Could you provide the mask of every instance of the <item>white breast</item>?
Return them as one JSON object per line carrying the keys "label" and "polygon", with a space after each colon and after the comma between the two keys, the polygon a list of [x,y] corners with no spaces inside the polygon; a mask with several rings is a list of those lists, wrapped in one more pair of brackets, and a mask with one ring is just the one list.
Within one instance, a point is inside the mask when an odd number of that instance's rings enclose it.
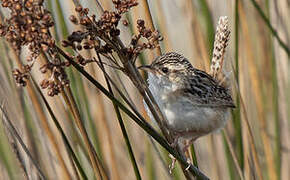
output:
{"label": "white breast", "polygon": [[[168,97],[168,93],[173,91],[177,88],[165,79],[161,79],[150,73],[148,75],[148,80],[149,88],[163,114],[166,118],[168,127],[176,133],[180,134],[185,137],[192,138],[196,138],[200,136],[205,135],[211,132],[219,129],[224,126],[228,116],[229,110],[222,108],[215,108],[201,107],[193,106],[188,98],[182,97],[172,98]],[[150,111],[145,104],[146,111],[152,120],[154,120]]]}

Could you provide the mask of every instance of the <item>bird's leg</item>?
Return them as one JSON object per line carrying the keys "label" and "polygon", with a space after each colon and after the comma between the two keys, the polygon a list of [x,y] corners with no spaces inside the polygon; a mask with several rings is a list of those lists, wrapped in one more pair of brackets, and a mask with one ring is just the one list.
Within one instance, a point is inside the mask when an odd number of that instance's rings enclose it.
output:
{"label": "bird's leg", "polygon": [[169,154],[169,156],[172,160],[171,164],[169,166],[169,173],[172,174],[172,170],[174,169],[176,161],[176,159],[173,155]]}
{"label": "bird's leg", "polygon": [[[171,164],[169,166],[169,173],[171,174],[173,169],[174,169],[176,161],[176,158],[171,154],[169,154],[169,156],[172,160]],[[172,148],[176,148],[178,145],[179,137],[177,137],[179,136],[175,137],[172,143],[170,143],[170,145]]]}
{"label": "bird's leg", "polygon": [[195,140],[189,140],[183,139],[182,143],[178,144],[180,147],[181,152],[186,159],[186,160],[188,164],[188,166],[184,169],[187,170],[188,170],[192,164],[191,161],[189,147],[193,142]]}
{"label": "bird's leg", "polygon": [[188,147],[191,145],[187,145],[188,142],[186,142],[186,147],[185,146],[183,150],[185,155],[185,156],[188,163],[191,163],[190,150]]}
{"label": "bird's leg", "polygon": [[[185,156],[187,160],[188,166],[185,170],[188,170],[190,168],[191,164],[190,154],[189,149],[188,149],[190,145],[194,143],[195,138],[191,139],[192,140],[187,140],[183,139],[183,142],[179,144],[180,137],[175,137],[173,142],[169,145],[172,146],[174,148],[175,148],[179,145],[182,152]],[[176,161],[176,158],[170,154],[169,153],[169,157],[172,159],[172,163],[169,166],[169,171],[171,175],[173,169],[174,169]]]}
{"label": "bird's leg", "polygon": [[182,150],[183,150],[183,151],[186,155],[188,165],[189,163],[188,167],[185,168],[185,170],[188,170],[190,167],[192,163],[190,156],[189,148],[191,144],[192,145],[196,139],[197,138],[193,138],[187,141],[185,141],[185,144]]}
{"label": "bird's leg", "polygon": [[191,164],[191,159],[190,154],[189,147],[192,143],[191,140],[187,141],[189,140],[185,140],[184,147],[183,146],[182,150],[186,158],[187,162],[188,164],[189,162],[189,166],[185,169],[188,170]]}

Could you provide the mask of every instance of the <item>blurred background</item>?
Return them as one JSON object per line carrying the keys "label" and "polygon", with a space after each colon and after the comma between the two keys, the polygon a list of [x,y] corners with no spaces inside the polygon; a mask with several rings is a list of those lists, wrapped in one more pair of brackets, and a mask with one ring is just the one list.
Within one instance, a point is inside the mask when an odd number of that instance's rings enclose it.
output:
{"label": "blurred background", "polygon": [[[165,39],[161,43],[161,53],[175,51],[187,57],[195,67],[209,72],[210,63],[216,26],[220,16],[228,16],[231,30],[231,35],[229,46],[226,51],[224,71],[229,77],[233,96],[238,107],[234,110],[224,130],[198,139],[195,143],[196,158],[199,169],[211,179],[290,179],[290,120],[289,115],[290,109],[289,84],[290,4],[288,0],[271,1],[267,0],[157,0],[148,0],[148,8],[145,0],[139,0],[139,5],[135,7],[122,18],[129,20],[129,27],[120,24],[122,42],[129,44],[133,33],[137,33],[136,24],[137,19],[145,19],[146,25],[150,25],[150,14],[154,25]],[[14,54],[5,40],[0,38],[0,105],[5,112],[0,111],[0,117],[4,123],[0,123],[0,179],[37,179],[36,169],[10,129],[7,124],[7,118],[11,121],[39,167],[48,179],[62,179],[66,168],[73,179],[77,179],[74,175],[75,169],[62,138],[36,89],[16,86],[11,72],[17,65]],[[70,67],[67,71],[71,84],[72,94],[89,137],[108,176],[112,179],[136,179],[133,167],[112,103],[77,71]],[[126,115],[122,114],[123,119],[142,179],[185,179],[178,164],[170,176],[168,166],[171,162],[167,152],[155,142],[135,123]],[[44,89],[45,97],[72,147],[88,179],[93,179],[93,173],[82,137],[73,120],[73,116],[65,98],[61,96],[48,97]],[[55,23],[55,27],[51,31],[58,44],[72,32],[81,27],[72,24],[68,19],[70,15],[75,14],[75,3],[71,0],[64,1],[52,0],[46,2],[47,7],[52,13]],[[141,97],[125,75],[111,68],[106,68],[121,90],[133,101],[139,111],[151,122],[145,113]],[[90,9],[90,14],[96,14],[97,18],[101,14],[100,5],[106,10],[113,10],[112,2],[108,0],[80,0],[81,5]],[[84,68],[106,87],[104,76],[96,64],[89,64]],[[156,51],[147,51],[141,54],[138,63],[151,63],[157,55]],[[39,85],[40,77],[39,69],[42,63],[36,63],[32,75]],[[273,27],[288,50],[288,55],[269,28],[268,23]],[[7,16],[9,11],[0,7],[1,15]],[[23,61],[28,53],[24,50],[20,57]],[[83,55],[89,57],[91,53],[84,51]],[[267,21],[262,18],[261,12],[266,16]],[[62,158],[64,164],[60,163]]]}

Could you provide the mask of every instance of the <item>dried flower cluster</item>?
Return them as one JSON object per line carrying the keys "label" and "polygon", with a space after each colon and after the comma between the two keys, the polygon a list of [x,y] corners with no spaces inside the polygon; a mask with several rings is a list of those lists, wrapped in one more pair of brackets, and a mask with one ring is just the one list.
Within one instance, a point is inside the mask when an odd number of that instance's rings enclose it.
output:
{"label": "dried flower cluster", "polygon": [[[118,67],[122,69],[120,65],[109,55],[114,51],[118,53],[123,55],[127,60],[131,60],[134,62],[136,58],[140,53],[142,51],[146,49],[153,49],[159,46],[159,43],[162,39],[158,32],[152,30],[145,27],[145,23],[142,19],[137,21],[138,34],[133,36],[130,44],[126,48],[119,39],[120,31],[118,28],[118,24],[120,23],[122,15],[138,4],[136,0],[113,0],[113,2],[115,9],[114,11],[105,11],[98,20],[95,15],[89,15],[89,10],[80,6],[76,7],[76,12],[78,13],[78,17],[72,16],[70,18],[71,22],[75,24],[79,24],[84,27],[82,31],[75,31],[71,33],[66,40],[63,41],[63,47],[68,47],[69,46],[75,50],[77,54],[79,50],[86,49],[94,49],[98,53],[102,54],[113,62]],[[81,58],[81,55],[77,55],[76,61],[83,65],[89,62],[93,62],[95,60],[89,59]],[[122,24],[126,26],[128,25],[128,21],[124,20],[123,19]],[[144,40],[141,43],[141,38]]]}
{"label": "dried flower cluster", "polygon": [[41,81],[40,85],[42,89],[48,89],[48,90],[47,94],[50,96],[58,95],[65,86],[69,86],[69,81],[67,75],[64,70],[64,67],[66,67],[70,65],[68,62],[61,62],[58,64],[54,64],[49,62],[49,63],[43,65],[40,69],[41,73],[52,72],[51,75],[52,76],[48,79],[46,78]]}
{"label": "dried flower cluster", "polygon": [[[43,79],[40,85],[43,89],[48,89],[48,95],[51,96],[57,95],[64,87],[70,84],[64,69],[71,64],[61,61],[59,56],[57,47],[49,29],[54,25],[52,17],[49,11],[44,8],[43,0],[2,0],[2,6],[11,10],[11,16],[2,24],[0,24],[0,35],[5,37],[19,55],[23,46],[28,46],[31,53],[27,60],[29,65],[25,65],[19,69],[12,71],[18,85],[26,86],[26,81],[29,77],[30,71],[37,57],[42,53],[46,57],[48,62],[39,69],[42,74],[47,73],[51,77]],[[91,62],[96,62],[96,58],[88,59],[84,58],[79,52],[82,50],[88,50],[93,49],[97,53],[101,54],[107,58],[115,67],[127,72],[120,63],[124,64],[127,61],[134,63],[140,52],[146,49],[153,49],[159,46],[159,43],[162,39],[158,32],[145,27],[145,23],[142,19],[137,21],[138,34],[133,36],[129,45],[125,46],[119,38],[120,32],[118,26],[120,22],[125,26],[129,25],[127,20],[121,20],[123,14],[127,12],[133,7],[138,5],[137,0],[112,0],[115,10],[113,11],[104,11],[102,15],[97,19],[95,15],[89,15],[89,8],[85,8],[78,6],[75,10],[79,17],[71,16],[69,18],[72,23],[83,26],[82,30],[72,32],[61,44],[65,47],[71,47],[75,52],[74,60],[79,64],[83,66]],[[116,52],[119,58],[113,57],[112,51]],[[120,62],[116,61],[120,58]]]}
{"label": "dried flower cluster", "polygon": [[[105,11],[102,15],[98,21],[95,15],[89,15],[89,9],[79,6],[75,9],[78,14],[79,18],[72,16],[70,18],[71,22],[84,26],[85,30],[83,31],[75,31],[69,36],[67,40],[63,41],[63,46],[68,47],[66,46],[70,46],[76,50],[82,50],[82,48],[87,49],[92,49],[94,48],[105,53],[110,52],[112,48],[107,44],[100,46],[100,39],[107,40],[111,40],[116,37],[120,35],[120,31],[117,27],[123,13],[127,12],[130,8],[139,4],[134,0],[118,1],[114,0],[113,2],[116,8],[116,11],[108,12],[110,11]],[[82,46],[83,39],[85,41]]]}
{"label": "dried flower cluster", "polygon": [[1,33],[1,36],[5,36],[7,41],[10,42],[14,49],[19,51],[24,45],[29,45],[29,48],[33,54],[33,57],[37,57],[41,50],[48,50],[49,48],[54,46],[54,41],[49,34],[49,28],[53,26],[52,18],[49,12],[43,8],[43,3],[41,0],[37,1],[30,0],[24,1],[18,0],[20,1],[10,0],[2,0],[2,6],[10,9],[11,13],[11,17],[5,20],[5,25],[1,25],[0,29]]}
{"label": "dried flower cluster", "polygon": [[[63,68],[64,68],[64,64],[61,62],[56,49],[55,48],[55,41],[50,34],[49,29],[54,25],[52,17],[49,11],[44,8],[43,4],[43,0],[2,0],[2,6],[10,9],[10,18],[6,19],[4,23],[0,25],[0,36],[5,37],[7,41],[11,44],[12,47],[19,55],[23,46],[28,46],[31,53],[31,55],[27,58],[27,62],[31,65],[23,65],[25,66],[20,68],[23,70],[16,69],[12,72],[18,85],[26,86],[26,81],[29,77],[29,73],[37,57],[43,52],[48,56],[50,61],[45,65],[41,68],[41,72],[45,73],[50,69],[51,76],[50,80],[44,78],[43,82],[51,82],[49,87],[44,85],[41,87],[49,89],[48,94],[51,96],[58,94],[58,93],[63,86],[68,85],[68,80]],[[43,84],[47,83],[40,83]]]}
{"label": "dried flower cluster", "polygon": [[29,73],[31,69],[32,66],[30,65],[26,65],[22,68],[24,69],[21,71],[18,69],[14,69],[12,72],[12,74],[14,78],[16,81],[16,83],[22,86],[26,86],[27,82],[26,81],[29,77]]}
{"label": "dried flower cluster", "polygon": [[116,9],[116,11],[118,14],[122,14],[126,12],[128,12],[128,10],[132,7],[137,6],[138,4],[137,0],[112,0],[113,3]]}
{"label": "dried flower cluster", "polygon": [[[131,46],[128,48],[128,52],[131,53],[135,54],[133,55],[138,55],[139,53],[145,49],[153,49],[159,46],[159,41],[163,40],[158,31],[152,31],[152,30],[145,27],[145,23],[144,20],[139,19],[138,21],[137,19],[137,26],[139,34],[138,35],[134,35],[131,42]],[[139,41],[142,37],[146,39],[148,41],[141,43],[143,44],[138,44]]]}

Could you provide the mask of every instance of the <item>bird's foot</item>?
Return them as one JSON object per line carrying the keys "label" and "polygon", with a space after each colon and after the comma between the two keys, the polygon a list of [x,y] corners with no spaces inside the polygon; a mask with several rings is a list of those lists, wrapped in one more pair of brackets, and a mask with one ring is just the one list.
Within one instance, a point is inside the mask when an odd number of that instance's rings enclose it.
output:
{"label": "bird's foot", "polygon": [[172,174],[172,170],[174,169],[176,161],[176,159],[173,155],[169,154],[169,156],[172,160],[171,164],[169,166],[169,173]]}
{"label": "bird's foot", "polygon": [[191,161],[190,158],[187,158],[187,160],[188,166],[184,169],[187,171],[188,171],[191,165]]}

